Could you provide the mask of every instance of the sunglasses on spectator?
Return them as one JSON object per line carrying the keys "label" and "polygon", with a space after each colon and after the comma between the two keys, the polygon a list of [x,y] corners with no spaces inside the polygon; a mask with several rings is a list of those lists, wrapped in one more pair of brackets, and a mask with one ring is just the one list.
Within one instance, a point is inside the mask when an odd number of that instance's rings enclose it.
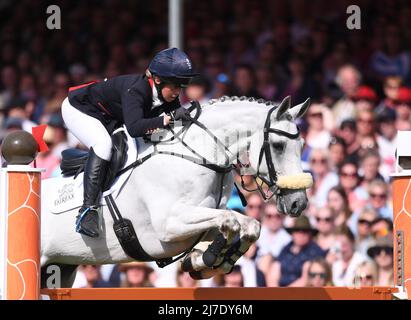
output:
{"label": "sunglasses on spectator", "polygon": [[362,275],[358,277],[360,280],[372,280],[374,279],[373,275]]}
{"label": "sunglasses on spectator", "polygon": [[265,214],[264,217],[268,219],[273,219],[275,218],[278,219],[282,217],[278,214]]}
{"label": "sunglasses on spectator", "polygon": [[355,172],[353,173],[341,172],[341,176],[344,177],[348,177],[355,178],[357,177],[357,173]]}
{"label": "sunglasses on spectator", "polygon": [[313,158],[309,161],[313,164],[319,163],[320,164],[326,164],[327,160],[326,158]]}
{"label": "sunglasses on spectator", "polygon": [[380,248],[375,248],[374,253],[375,251],[375,256],[376,256],[380,255],[383,251],[386,255],[393,255],[393,250],[390,248],[386,247],[382,247]]}
{"label": "sunglasses on spectator", "polygon": [[370,197],[373,198],[385,199],[387,196],[386,194],[370,193]]}
{"label": "sunglasses on spectator", "polygon": [[320,112],[315,112],[308,114],[308,117],[312,117],[321,118],[323,117],[323,114]]}
{"label": "sunglasses on spectator", "polygon": [[262,207],[262,205],[257,205],[249,204],[248,207],[250,209],[261,209]]}
{"label": "sunglasses on spectator", "polygon": [[374,122],[373,119],[366,119],[360,118],[359,117],[358,122],[363,123],[372,124]]}
{"label": "sunglasses on spectator", "polygon": [[333,221],[332,217],[327,217],[323,218],[319,217],[316,217],[316,221],[319,222],[323,221],[329,223]]}
{"label": "sunglasses on spectator", "polygon": [[358,222],[360,224],[368,224],[366,225],[371,226],[373,222],[374,221],[370,221],[365,219],[359,219]]}
{"label": "sunglasses on spectator", "polygon": [[325,279],[326,277],[326,273],[321,273],[309,272],[309,274],[308,274],[310,278],[320,277],[321,279]]}

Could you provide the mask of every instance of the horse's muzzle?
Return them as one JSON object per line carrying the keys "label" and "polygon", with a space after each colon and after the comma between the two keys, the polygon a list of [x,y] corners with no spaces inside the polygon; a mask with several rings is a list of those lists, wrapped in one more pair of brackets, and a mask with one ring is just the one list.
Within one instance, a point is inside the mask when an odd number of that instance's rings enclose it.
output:
{"label": "horse's muzzle", "polygon": [[306,194],[305,190],[292,190],[286,189],[281,191],[281,194],[277,198],[277,209],[282,213],[288,215],[292,217],[299,217],[302,213],[307,207],[308,200]]}

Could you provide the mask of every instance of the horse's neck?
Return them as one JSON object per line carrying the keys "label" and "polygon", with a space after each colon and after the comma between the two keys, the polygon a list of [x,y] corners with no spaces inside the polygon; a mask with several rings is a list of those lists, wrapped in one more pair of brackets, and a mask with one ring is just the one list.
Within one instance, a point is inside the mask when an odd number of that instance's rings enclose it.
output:
{"label": "horse's neck", "polygon": [[225,153],[229,157],[230,163],[236,162],[237,154],[240,158],[244,156],[250,144],[250,140],[254,134],[262,132],[264,121],[268,111],[266,106],[256,102],[240,101],[227,101],[205,106],[201,115],[198,120],[206,126],[209,131],[231,151],[228,153],[221,147],[216,146],[216,142],[203,130],[195,125],[192,125],[184,138],[184,142],[191,146],[195,146],[206,151],[208,160],[221,164],[225,162]]}

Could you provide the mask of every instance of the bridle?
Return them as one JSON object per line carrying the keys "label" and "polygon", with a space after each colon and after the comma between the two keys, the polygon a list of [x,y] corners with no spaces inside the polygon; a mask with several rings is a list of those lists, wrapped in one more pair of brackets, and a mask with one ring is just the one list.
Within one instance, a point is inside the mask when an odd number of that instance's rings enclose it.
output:
{"label": "bridle", "polygon": [[[168,130],[173,133],[172,137],[166,140],[161,140],[154,143],[154,152],[136,161],[118,172],[116,176],[120,175],[127,171],[140,165],[153,156],[157,154],[166,154],[183,158],[208,168],[218,173],[227,173],[237,168],[234,164],[230,164],[228,155],[225,152],[226,166],[221,166],[211,163],[186,144],[180,136],[187,131],[192,124],[195,124],[205,131],[210,135],[218,146],[231,154],[233,153],[202,123],[198,119],[201,113],[201,106],[196,100],[188,110],[185,122],[182,129],[176,133],[170,126]],[[278,129],[270,128],[271,122],[270,118],[273,111],[277,109],[277,106],[273,106],[268,112],[265,122],[263,135],[264,139],[259,155],[259,159],[256,174],[252,176],[258,188],[252,189],[248,189],[245,184],[243,178],[245,176],[240,173],[241,181],[241,185],[243,189],[249,192],[258,191],[266,202],[276,194],[277,196],[281,195],[281,189],[277,185],[278,178],[270,151],[269,134],[272,133],[289,138],[294,140],[298,138],[300,134],[298,127],[296,133],[291,133]],[[198,158],[166,151],[158,151],[156,147],[160,143],[170,142],[175,139],[179,139],[182,144]],[[268,171],[268,181],[260,172],[260,168],[262,161],[264,154]],[[240,161],[237,154],[237,166],[246,168],[250,166],[250,163],[245,164]],[[275,191],[270,194],[264,191],[264,184],[268,185],[268,189],[275,187]],[[191,117],[189,112],[196,110],[195,116]],[[257,182],[258,178],[261,182]]]}
{"label": "bridle", "polygon": [[[252,189],[248,189],[245,185],[243,178],[243,175],[241,175],[241,184],[243,189],[250,192],[258,191],[261,195],[265,201],[270,200],[276,193],[278,197],[281,193],[281,189],[277,185],[277,181],[278,177],[275,168],[270,151],[269,134],[272,133],[289,138],[294,140],[299,138],[300,134],[298,127],[296,133],[289,133],[289,132],[273,128],[270,127],[271,123],[271,115],[274,110],[276,110],[277,106],[275,106],[269,110],[265,121],[263,135],[264,140],[262,146],[260,150],[258,163],[257,168],[257,173],[253,177],[256,184],[258,188]],[[268,171],[268,180],[260,174],[260,167],[262,163],[263,156],[265,156],[266,163]],[[275,191],[270,194],[263,189],[263,184],[267,185],[268,189],[275,187]],[[257,182],[258,178],[261,182]]]}

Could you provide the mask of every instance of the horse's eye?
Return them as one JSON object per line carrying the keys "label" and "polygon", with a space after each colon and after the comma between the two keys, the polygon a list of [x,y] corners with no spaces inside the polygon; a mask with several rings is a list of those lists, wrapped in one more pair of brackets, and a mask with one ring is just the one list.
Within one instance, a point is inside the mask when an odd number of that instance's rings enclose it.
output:
{"label": "horse's eye", "polygon": [[284,143],[278,142],[277,143],[273,143],[272,145],[274,150],[277,152],[283,152],[284,148]]}

